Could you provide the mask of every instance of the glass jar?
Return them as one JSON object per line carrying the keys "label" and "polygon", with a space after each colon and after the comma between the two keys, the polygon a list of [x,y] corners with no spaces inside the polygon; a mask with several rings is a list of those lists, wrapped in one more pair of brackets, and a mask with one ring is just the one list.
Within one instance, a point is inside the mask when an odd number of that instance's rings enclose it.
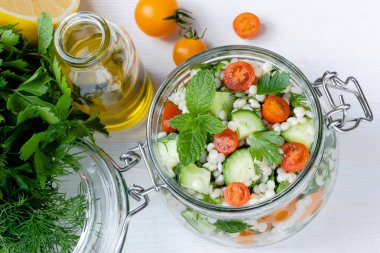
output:
{"label": "glass jar", "polygon": [[[209,241],[228,246],[247,247],[253,247],[271,244],[284,239],[294,234],[303,228],[317,215],[328,199],[332,191],[337,175],[337,148],[336,131],[348,131],[358,126],[361,121],[372,121],[372,113],[361,89],[356,80],[351,77],[344,82],[339,79],[335,73],[326,72],[322,77],[313,83],[309,82],[298,68],[281,56],[264,49],[248,46],[227,46],[208,50],[195,56],[176,68],[162,84],[156,94],[150,109],[147,124],[147,139],[144,144],[139,142],[136,146],[119,157],[126,165],[120,166],[104,152],[97,148],[86,146],[90,151],[91,161],[95,160],[98,168],[112,174],[115,179],[104,179],[100,187],[119,187],[119,196],[126,204],[118,205],[118,198],[107,198],[104,194],[96,200],[101,201],[111,201],[115,211],[119,206],[119,212],[109,219],[108,226],[115,227],[115,231],[104,232],[98,239],[105,242],[114,238],[121,250],[123,242],[131,216],[141,210],[149,204],[148,194],[155,191],[160,192],[168,207],[176,218],[189,229]],[[161,130],[161,116],[166,98],[179,86],[183,85],[190,79],[190,67],[199,63],[210,63],[223,60],[227,58],[249,59],[260,62],[268,62],[280,69],[289,73],[293,82],[300,85],[310,101],[311,110],[315,115],[313,122],[316,133],[309,161],[297,179],[281,193],[267,200],[249,206],[237,207],[222,206],[206,203],[196,198],[180,187],[167,171],[159,156],[157,145],[158,134]],[[138,201],[143,200],[142,204],[135,210],[128,213],[127,202],[124,190],[125,186],[119,174],[133,168],[141,159],[145,162],[153,185],[146,189],[138,185],[134,185],[128,188],[128,194]],[[357,118],[349,118],[349,107],[340,96],[338,102],[334,99],[332,89],[352,94],[356,97],[363,109],[364,116]],[[91,167],[84,166],[85,176],[81,178],[88,186],[92,180],[87,180],[88,170],[93,171]],[[91,220],[98,214],[89,208],[89,214],[87,218]],[[110,215],[109,207],[98,211],[108,210],[103,215]],[[320,100],[319,96],[326,98],[329,105]],[[80,238],[86,238],[86,231]],[[321,107],[326,107],[326,114]],[[93,170],[98,174],[97,169]]]}
{"label": "glass jar", "polygon": [[132,41],[126,31],[90,12],[79,12],[69,16],[61,22],[55,33],[54,42],[56,54],[62,71],[71,88],[76,107],[88,114],[99,114],[100,119],[110,131],[129,128],[144,119],[147,113],[153,97],[153,87],[150,77],[144,69],[137,55]]}
{"label": "glass jar", "polygon": [[[155,96],[148,116],[146,145],[139,143],[137,147],[126,153],[124,157],[132,156],[139,157],[135,151],[139,150],[152,178],[153,186],[145,190],[131,190],[132,195],[143,196],[152,191],[160,191],[173,215],[182,223],[192,231],[209,241],[228,246],[253,247],[271,244],[287,238],[303,228],[316,216],[328,199],[332,191],[338,171],[337,160],[338,151],[335,131],[345,132],[355,128],[362,121],[372,121],[372,114],[362,91],[356,80],[351,77],[344,81],[340,80],[335,73],[326,72],[323,77],[311,83],[297,67],[281,56],[268,50],[250,46],[226,46],[205,51],[193,57],[175,69],[161,85]],[[240,207],[233,207],[210,204],[198,199],[178,185],[161,161],[158,150],[158,135],[161,130],[161,121],[164,104],[171,93],[176,89],[186,84],[190,78],[191,66],[201,63],[208,64],[232,58],[251,60],[260,63],[268,62],[280,70],[290,73],[291,82],[299,85],[310,102],[310,109],[315,116],[313,122],[316,131],[309,161],[295,181],[287,187],[284,191],[269,199],[252,205]],[[334,91],[344,92],[346,96],[351,93],[362,107],[364,116],[356,118],[349,118],[350,105],[346,103],[341,95],[335,100]],[[130,168],[127,163],[126,169]]]}
{"label": "glass jar", "polygon": [[76,253],[101,252],[117,252],[122,249],[126,233],[126,227],[124,227],[124,221],[129,213],[129,209],[127,189],[124,179],[112,164],[112,161],[104,151],[91,143],[87,142],[82,143],[70,152],[80,154],[81,159],[78,160],[81,169],[75,174],[63,178],[61,184],[60,191],[65,192],[69,195],[82,194],[86,197],[86,218],[78,243],[72,252]]}

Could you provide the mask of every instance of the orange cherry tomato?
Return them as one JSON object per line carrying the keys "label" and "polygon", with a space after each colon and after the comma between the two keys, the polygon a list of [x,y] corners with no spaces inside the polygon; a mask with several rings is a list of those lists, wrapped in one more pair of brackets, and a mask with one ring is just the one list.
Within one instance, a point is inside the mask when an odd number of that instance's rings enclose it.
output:
{"label": "orange cherry tomato", "polygon": [[162,129],[163,131],[168,133],[172,132],[176,132],[176,129],[172,128],[169,122],[170,119],[176,116],[181,114],[181,110],[173,103],[171,101],[167,101],[164,106],[164,108],[162,120],[161,125],[162,125]]}
{"label": "orange cherry tomato", "polygon": [[274,211],[263,217],[259,219],[259,222],[262,222],[270,224],[274,224],[285,221],[286,220],[290,218],[296,210],[296,206],[298,199],[299,198],[295,198],[285,206]]}
{"label": "orange cherry tomato", "polygon": [[225,70],[224,75],[224,84],[232,91],[242,91],[246,90],[252,85],[255,83],[255,72],[251,64],[241,61],[240,61],[233,63],[229,64]]}
{"label": "orange cherry tomato", "polygon": [[239,143],[236,133],[228,128],[225,129],[225,130],[218,134],[214,135],[214,141],[215,149],[219,152],[225,154],[223,155],[228,155],[235,151],[238,147],[238,143]]}
{"label": "orange cherry tomato", "polygon": [[250,230],[245,230],[240,232],[238,237],[237,238],[237,242],[241,244],[251,244],[256,242],[256,233],[254,231]]}
{"label": "orange cherry tomato", "polygon": [[174,15],[176,10],[179,8],[178,3],[174,0],[159,0],[161,1],[153,0],[139,0],[136,6],[135,11],[135,19],[138,26],[142,31],[148,35],[155,37],[161,37],[169,35],[173,33],[176,29],[177,25],[175,20],[162,20],[165,18]]}
{"label": "orange cherry tomato", "polygon": [[234,30],[238,36],[244,39],[247,39],[252,37],[256,35],[258,32],[260,28],[260,21],[258,17],[254,14],[246,12],[239,15],[235,18],[233,22],[233,26]]}
{"label": "orange cherry tomato", "polygon": [[204,42],[200,39],[194,38],[183,38],[181,39],[175,43],[173,50],[173,59],[176,65],[180,64],[189,58],[203,51],[207,50],[207,47]]}
{"label": "orange cherry tomato", "polygon": [[250,192],[248,188],[245,184],[238,182],[233,182],[226,187],[224,191],[224,198],[227,203],[233,206],[241,206],[245,204],[249,201],[250,197]]}
{"label": "orange cherry tomato", "polygon": [[290,172],[296,172],[302,170],[305,166],[308,160],[309,156],[309,152],[307,148],[304,144],[296,142],[288,142],[290,143],[285,143],[281,148],[283,151],[283,159],[280,165],[285,171]]}
{"label": "orange cherry tomato", "polygon": [[307,206],[305,211],[304,213],[299,220],[301,220],[301,221],[311,216],[318,211],[321,207],[323,203],[323,190],[321,187],[319,190],[311,194],[310,195],[312,200],[311,204]]}
{"label": "orange cherry tomato", "polygon": [[277,96],[270,96],[268,97],[267,97],[262,107],[262,115],[265,120],[269,123],[272,124],[279,123],[284,121],[289,117],[290,113],[290,107],[288,103],[281,97]]}

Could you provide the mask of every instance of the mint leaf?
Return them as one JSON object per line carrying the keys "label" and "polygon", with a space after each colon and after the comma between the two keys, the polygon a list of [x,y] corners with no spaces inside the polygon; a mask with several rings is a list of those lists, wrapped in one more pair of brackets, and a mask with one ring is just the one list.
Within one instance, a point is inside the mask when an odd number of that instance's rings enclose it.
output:
{"label": "mint leaf", "polygon": [[24,161],[28,160],[35,152],[41,142],[49,143],[53,141],[55,139],[54,132],[49,129],[45,131],[33,134],[33,136],[27,141],[23,145],[20,150],[20,159]]}
{"label": "mint leaf", "polygon": [[215,95],[215,82],[214,77],[210,70],[204,69],[199,71],[196,75],[192,77],[189,83],[186,88],[186,96],[185,94],[186,105],[189,111],[194,114],[203,114],[208,112],[208,110],[212,103]]}
{"label": "mint leaf", "polygon": [[292,107],[294,108],[299,107],[303,107],[308,109],[309,108],[308,104],[308,100],[307,99],[304,95],[298,94],[292,94],[289,100]]}
{"label": "mint leaf", "polygon": [[198,119],[205,131],[206,131],[211,134],[217,134],[221,132],[225,129],[225,127],[221,121],[217,118],[213,116],[206,114],[204,115],[202,115],[198,116]]}
{"label": "mint leaf", "polygon": [[4,121],[5,121],[4,115],[3,117],[0,113],[0,123]]}
{"label": "mint leaf", "polygon": [[276,71],[271,76],[268,74],[263,75],[259,80],[257,86],[257,94],[261,95],[264,94],[273,94],[281,92],[285,90],[289,84],[290,77],[289,73]]}
{"label": "mint leaf", "polygon": [[251,226],[244,222],[240,221],[230,221],[218,220],[217,222],[213,224],[216,228],[224,232],[229,233],[236,233],[249,229]]}
{"label": "mint leaf", "polygon": [[273,131],[265,131],[263,132],[256,132],[251,135],[251,144],[250,151],[253,158],[259,161],[267,163],[269,165],[276,165],[282,162],[282,156],[280,153],[280,147],[284,143],[284,139],[277,132]]}
{"label": "mint leaf", "polygon": [[198,160],[202,154],[205,144],[206,144],[207,134],[201,127],[198,123],[191,126],[191,127],[180,132],[177,143],[177,150],[179,154],[179,158],[182,165],[185,166]]}
{"label": "mint leaf", "polygon": [[185,113],[187,114],[182,114],[175,117],[169,120],[170,125],[174,128],[180,131],[190,128],[195,122],[196,124],[195,116],[189,113]]}
{"label": "mint leaf", "polygon": [[44,12],[39,16],[38,21],[38,52],[43,55],[47,53],[47,49],[48,49],[52,41],[53,37],[53,27],[52,20],[49,14]]}
{"label": "mint leaf", "polygon": [[42,67],[40,67],[30,78],[20,85],[17,89],[17,91],[24,91],[32,94],[38,96],[40,96],[46,93],[48,89],[48,87],[46,84],[52,80],[50,76],[46,73],[41,71],[43,71]]}
{"label": "mint leaf", "polygon": [[48,123],[50,124],[54,124],[60,121],[58,117],[50,110],[52,109],[48,107],[34,106],[29,106],[24,110],[17,115],[17,125],[19,125],[29,119],[39,117],[44,120]]}

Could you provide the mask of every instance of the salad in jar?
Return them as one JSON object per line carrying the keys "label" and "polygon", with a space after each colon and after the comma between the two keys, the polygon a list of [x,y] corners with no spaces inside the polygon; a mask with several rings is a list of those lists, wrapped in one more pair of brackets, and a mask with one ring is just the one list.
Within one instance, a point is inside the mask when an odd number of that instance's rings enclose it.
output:
{"label": "salad in jar", "polygon": [[162,131],[157,135],[159,156],[169,175],[177,181],[179,185],[196,198],[212,204],[235,207],[255,204],[273,197],[281,192],[294,182],[307,164],[313,144],[315,132],[313,121],[313,117],[308,100],[298,85],[291,80],[290,75],[267,62],[262,63],[251,60],[234,58],[210,64],[197,64],[191,68],[190,77],[168,97],[163,110],[161,123]]}

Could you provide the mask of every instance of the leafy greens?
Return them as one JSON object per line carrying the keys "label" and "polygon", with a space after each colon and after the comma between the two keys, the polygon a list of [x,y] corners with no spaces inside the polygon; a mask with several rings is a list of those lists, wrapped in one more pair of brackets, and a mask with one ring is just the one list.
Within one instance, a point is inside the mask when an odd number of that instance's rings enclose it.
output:
{"label": "leafy greens", "polygon": [[171,126],[179,130],[179,135],[177,145],[177,150],[179,154],[179,158],[182,165],[185,166],[198,160],[203,152],[207,139],[207,134],[216,134],[224,130],[226,128],[219,119],[209,114],[208,111],[212,103],[215,96],[215,83],[213,75],[209,69],[201,69],[196,75],[192,77],[186,88],[186,95],[185,93],[186,104],[190,112],[174,117],[169,121]]}
{"label": "leafy greens", "polygon": [[78,154],[70,154],[70,150],[88,137],[92,140],[94,131],[107,133],[97,117],[85,115],[72,106],[71,90],[62,74],[57,60],[54,56],[52,50],[53,26],[49,14],[43,13],[38,20],[38,50],[29,46],[28,41],[24,39],[14,25],[0,26],[0,252],[70,252],[77,242],[78,238],[76,234],[80,230],[85,218],[85,199],[83,195],[69,198],[58,190],[60,184],[58,177],[66,175],[78,168]]}

